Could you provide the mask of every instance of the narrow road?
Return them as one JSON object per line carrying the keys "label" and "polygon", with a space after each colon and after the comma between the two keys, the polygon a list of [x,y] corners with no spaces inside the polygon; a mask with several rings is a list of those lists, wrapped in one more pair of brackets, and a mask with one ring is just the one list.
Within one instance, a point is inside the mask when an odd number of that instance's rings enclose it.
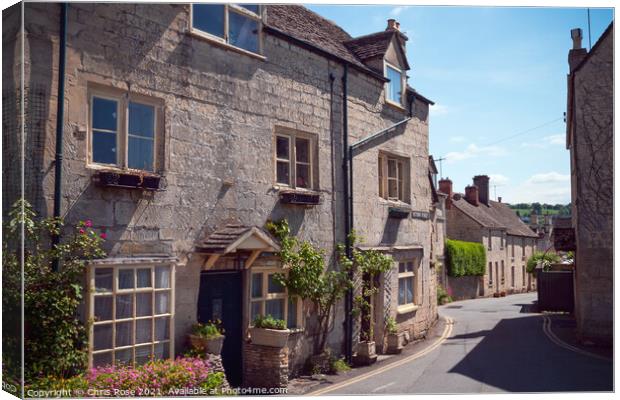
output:
{"label": "narrow road", "polygon": [[498,298],[491,298],[461,301],[440,307],[440,314],[452,318],[454,322],[452,333],[436,350],[406,364],[330,392],[327,394],[389,394],[447,393],[522,392],[609,391],[613,389],[613,367],[612,362],[594,358],[565,349],[552,342],[543,332],[543,319],[541,315],[530,311],[536,296],[535,292]]}

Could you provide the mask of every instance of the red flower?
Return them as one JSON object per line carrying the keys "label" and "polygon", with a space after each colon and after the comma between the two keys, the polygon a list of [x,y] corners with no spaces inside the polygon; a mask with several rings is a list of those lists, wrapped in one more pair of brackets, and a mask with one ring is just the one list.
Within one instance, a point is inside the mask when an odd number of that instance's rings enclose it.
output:
{"label": "red flower", "polygon": [[85,230],[82,228],[80,228],[79,233],[81,234],[85,234]]}
{"label": "red flower", "polygon": [[102,239],[106,239],[107,238],[107,234],[104,232],[100,234],[100,236]]}
{"label": "red flower", "polygon": [[86,220],[84,224],[87,227],[92,227],[92,221],[90,220]]}

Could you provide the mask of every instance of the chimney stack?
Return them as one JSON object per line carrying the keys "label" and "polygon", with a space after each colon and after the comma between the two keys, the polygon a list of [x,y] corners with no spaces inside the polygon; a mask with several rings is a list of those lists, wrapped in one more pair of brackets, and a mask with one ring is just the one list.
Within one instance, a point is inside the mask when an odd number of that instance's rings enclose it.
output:
{"label": "chimney stack", "polygon": [[501,203],[502,201],[502,197],[500,196],[498,196],[498,202]]}
{"label": "chimney stack", "polygon": [[535,213],[531,213],[530,218],[530,224],[534,225],[538,225],[538,215]]}
{"label": "chimney stack", "polygon": [[477,207],[479,204],[479,198],[478,187],[474,186],[467,186],[465,189],[465,199],[472,205]]}
{"label": "chimney stack", "polygon": [[573,46],[569,53],[568,57],[569,69],[571,73],[580,63],[584,58],[587,54],[587,50],[582,47],[582,31],[579,27],[571,30],[571,37],[573,42]]}
{"label": "chimney stack", "polygon": [[439,191],[447,195],[447,198],[445,202],[445,208],[450,210],[451,206],[453,193],[452,190],[452,181],[448,178],[444,179],[439,180]]}
{"label": "chimney stack", "polygon": [[478,188],[478,194],[479,202],[488,206],[489,206],[489,176],[485,175],[478,175],[473,177],[473,185]]}
{"label": "chimney stack", "polygon": [[394,19],[388,19],[387,22],[387,26],[386,30],[394,30],[399,31],[400,23],[399,23]]}

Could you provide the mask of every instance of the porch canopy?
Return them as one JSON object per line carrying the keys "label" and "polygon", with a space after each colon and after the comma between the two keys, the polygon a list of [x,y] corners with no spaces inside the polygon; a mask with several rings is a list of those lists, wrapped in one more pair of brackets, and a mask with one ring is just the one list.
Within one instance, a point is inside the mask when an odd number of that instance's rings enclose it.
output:
{"label": "porch canopy", "polygon": [[248,252],[249,256],[245,261],[244,266],[247,270],[262,252],[275,252],[280,251],[280,246],[271,235],[259,227],[253,226],[247,226],[236,224],[227,224],[209,235],[196,246],[196,251],[207,256],[203,269],[209,269],[213,267],[218,259],[222,256],[239,252]]}

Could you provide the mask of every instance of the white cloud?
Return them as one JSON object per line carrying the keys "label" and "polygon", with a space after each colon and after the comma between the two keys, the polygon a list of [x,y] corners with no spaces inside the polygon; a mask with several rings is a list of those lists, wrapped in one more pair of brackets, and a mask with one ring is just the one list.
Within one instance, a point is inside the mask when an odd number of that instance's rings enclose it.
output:
{"label": "white cloud", "polygon": [[502,196],[505,202],[514,203],[519,203],[524,202],[528,203],[535,202],[554,204],[560,203],[565,205],[571,201],[571,196],[570,175],[566,175],[553,171],[552,172],[538,173],[533,175],[516,185],[507,185],[497,188],[497,195]]}
{"label": "white cloud", "polygon": [[489,175],[490,179],[490,184],[493,185],[501,186],[505,185],[509,182],[509,178],[503,175],[499,174],[491,174]]}
{"label": "white cloud", "polygon": [[526,181],[526,183],[535,184],[561,183],[570,182],[570,175],[564,175],[553,171],[546,173],[541,173],[533,175]]}
{"label": "white cloud", "polygon": [[453,136],[449,138],[449,141],[457,143],[459,143],[463,142],[467,139],[463,136]]}
{"label": "white cloud", "polygon": [[439,104],[435,104],[430,106],[430,111],[432,115],[434,117],[447,114],[449,110],[447,106]]}
{"label": "white cloud", "polygon": [[535,142],[522,142],[521,147],[542,149],[547,148],[551,146],[561,146],[565,145],[565,134],[555,134],[553,135],[546,136]]}
{"label": "white cloud", "polygon": [[408,8],[409,7],[403,6],[397,6],[390,11],[390,15],[395,16],[399,16],[402,12]]}
{"label": "white cloud", "polygon": [[503,156],[507,154],[506,150],[502,147],[496,146],[478,146],[475,144],[470,144],[462,151],[450,152],[445,155],[448,163],[451,163],[478,157],[498,157]]}

